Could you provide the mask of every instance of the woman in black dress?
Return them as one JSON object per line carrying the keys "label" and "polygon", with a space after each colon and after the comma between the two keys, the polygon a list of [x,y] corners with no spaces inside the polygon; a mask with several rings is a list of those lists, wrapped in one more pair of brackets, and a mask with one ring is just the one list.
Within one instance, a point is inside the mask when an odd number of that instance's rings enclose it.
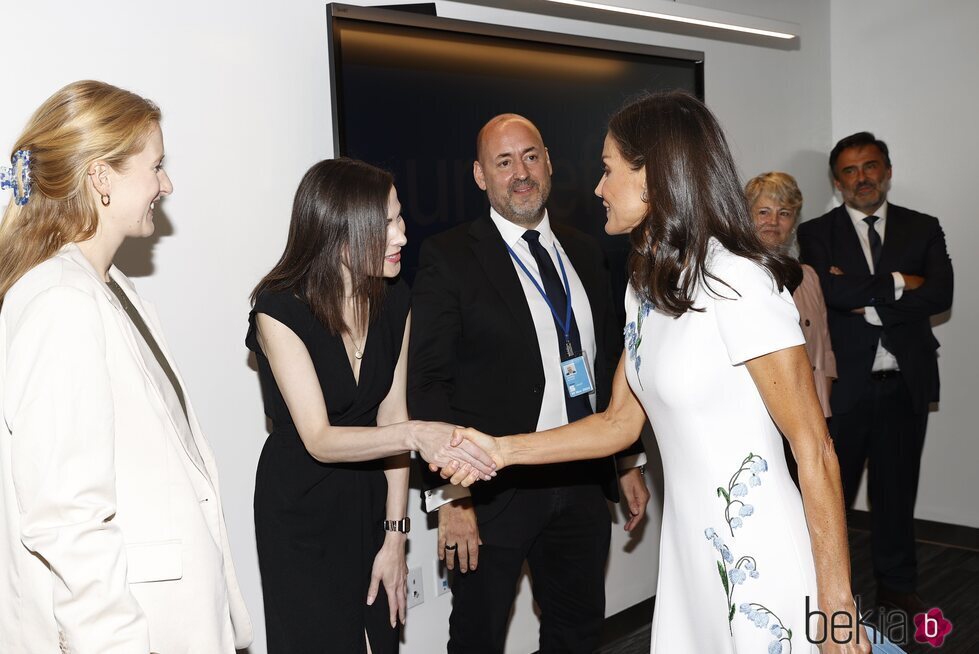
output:
{"label": "woman in black dress", "polygon": [[271,654],[329,652],[386,654],[398,650],[397,620],[404,621],[406,604],[405,525],[409,458],[408,450],[416,449],[428,460],[464,459],[474,466],[472,476],[489,477],[492,461],[479,450],[448,450],[453,425],[408,421],[405,399],[406,342],[409,322],[409,289],[404,281],[393,281],[400,271],[400,250],[406,242],[400,204],[389,173],[350,158],[319,162],[306,173],[296,194],[287,244],[281,259],[255,288],[246,345],[256,353],[266,412],[274,425],[258,463],[254,505],[258,552],[263,585],[268,649]]}

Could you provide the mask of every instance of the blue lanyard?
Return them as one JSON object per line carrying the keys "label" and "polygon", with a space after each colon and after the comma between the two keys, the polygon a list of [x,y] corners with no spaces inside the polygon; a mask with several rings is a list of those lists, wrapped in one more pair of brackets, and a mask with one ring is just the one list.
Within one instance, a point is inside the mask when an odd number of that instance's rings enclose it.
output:
{"label": "blue lanyard", "polygon": [[554,250],[559,266],[566,294],[567,304],[565,319],[561,320],[546,292],[508,243],[504,243],[509,253],[533,284],[543,298],[551,312],[556,323],[564,332],[567,355],[573,357],[573,348],[571,344],[570,333],[572,313],[572,307],[570,287],[563,262],[555,243]]}

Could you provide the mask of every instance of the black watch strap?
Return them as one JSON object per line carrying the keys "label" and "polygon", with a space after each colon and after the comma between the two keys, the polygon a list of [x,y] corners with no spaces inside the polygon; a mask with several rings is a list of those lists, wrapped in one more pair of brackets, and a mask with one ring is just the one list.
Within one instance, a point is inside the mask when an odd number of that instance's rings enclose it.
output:
{"label": "black watch strap", "polygon": [[406,517],[400,520],[386,520],[382,521],[383,530],[391,532],[398,532],[406,534],[410,532],[410,518],[406,516]]}

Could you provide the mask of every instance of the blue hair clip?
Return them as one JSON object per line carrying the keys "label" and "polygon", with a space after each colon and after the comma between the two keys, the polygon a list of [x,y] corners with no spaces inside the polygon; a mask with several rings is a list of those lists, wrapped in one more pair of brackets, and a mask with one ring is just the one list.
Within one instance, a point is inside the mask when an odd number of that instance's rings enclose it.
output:
{"label": "blue hair clip", "polygon": [[30,164],[31,151],[27,150],[17,150],[11,159],[12,167],[0,166],[0,190],[10,188],[13,192],[13,199],[18,206],[26,205],[30,197],[31,191]]}

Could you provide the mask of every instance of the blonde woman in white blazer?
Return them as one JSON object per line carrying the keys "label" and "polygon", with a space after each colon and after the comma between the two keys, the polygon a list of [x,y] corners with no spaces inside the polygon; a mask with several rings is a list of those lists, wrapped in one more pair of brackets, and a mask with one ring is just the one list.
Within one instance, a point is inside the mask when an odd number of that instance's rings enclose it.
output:
{"label": "blonde woman in white blazer", "polygon": [[74,654],[231,653],[250,644],[252,629],[234,572],[221,505],[216,466],[168,351],[155,313],[111,261],[124,239],[152,235],[154,205],[173,190],[162,164],[163,148],[159,109],[145,99],[101,82],[78,82],[61,89],[38,109],[14,150],[11,169],[0,179],[14,190],[0,229],[0,378],[0,653],[67,652]]}

